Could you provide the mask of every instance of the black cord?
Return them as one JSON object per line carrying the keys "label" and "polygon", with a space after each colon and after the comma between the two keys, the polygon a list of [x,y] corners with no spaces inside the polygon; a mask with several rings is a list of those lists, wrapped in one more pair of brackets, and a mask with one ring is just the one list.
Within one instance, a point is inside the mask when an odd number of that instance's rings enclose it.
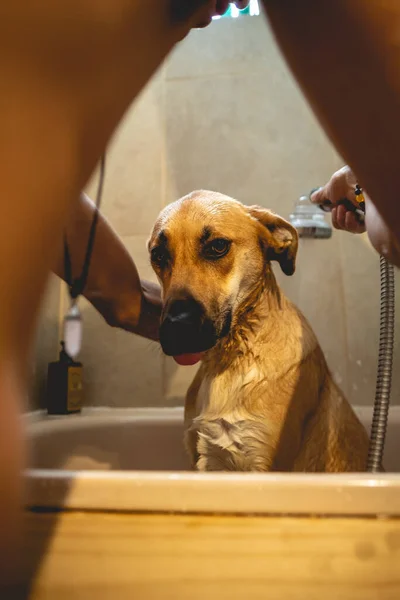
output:
{"label": "black cord", "polygon": [[99,211],[103,192],[106,160],[104,154],[101,159],[100,166],[99,180],[96,198],[96,208],[93,217],[88,239],[88,243],[82,269],[82,272],[80,276],[73,280],[72,277],[72,267],[70,254],[66,234],[64,237],[64,275],[69,288],[69,293],[72,300],[73,300],[83,293],[86,286],[94,244],[96,229],[98,221]]}

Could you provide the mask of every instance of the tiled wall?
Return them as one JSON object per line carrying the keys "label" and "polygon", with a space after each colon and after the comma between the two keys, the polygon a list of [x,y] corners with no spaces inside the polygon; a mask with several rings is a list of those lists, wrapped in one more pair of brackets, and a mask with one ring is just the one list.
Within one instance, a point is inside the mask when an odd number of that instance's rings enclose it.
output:
{"label": "tiled wall", "polygon": [[[316,122],[280,56],[265,22],[261,17],[244,17],[239,19],[221,19],[204,31],[195,31],[182,42],[135,104],[117,133],[109,151],[105,192],[103,204],[104,211],[132,253],[142,276],[153,279],[145,248],[145,242],[158,211],[169,202],[197,188],[216,189],[247,203],[256,203],[273,209],[287,217],[297,197],[324,182],[342,163]],[[301,246],[297,273],[293,278],[278,277],[284,288],[303,310],[315,328],[335,376],[350,399],[357,404],[370,404],[374,393],[378,329],[379,285],[378,259],[364,238],[336,232],[330,241],[305,241]],[[84,305],[85,326],[82,359],[85,369],[87,404],[118,406],[153,406],[181,404],[194,370],[190,368],[178,368],[172,360],[163,357],[157,345],[108,327],[91,307]],[[400,387],[398,379],[394,388],[394,400]],[[95,187],[93,182],[88,189],[93,193]]]}
{"label": "tiled wall", "polygon": [[59,350],[59,321],[60,299],[60,282],[55,276],[51,276],[47,288],[43,301],[38,323],[37,333],[33,349],[32,382],[29,394],[27,408],[32,409],[44,406],[45,399],[47,371],[48,363],[57,359]]}

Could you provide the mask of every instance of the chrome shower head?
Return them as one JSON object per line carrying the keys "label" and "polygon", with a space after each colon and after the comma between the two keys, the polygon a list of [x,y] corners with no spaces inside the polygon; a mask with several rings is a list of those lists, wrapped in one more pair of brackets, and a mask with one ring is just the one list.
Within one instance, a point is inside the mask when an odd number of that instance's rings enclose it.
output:
{"label": "chrome shower head", "polygon": [[325,215],[318,205],[311,203],[309,196],[301,196],[295,205],[294,210],[289,216],[289,221],[298,231],[299,237],[303,238],[324,239],[330,238],[332,234],[332,228],[325,218]]}

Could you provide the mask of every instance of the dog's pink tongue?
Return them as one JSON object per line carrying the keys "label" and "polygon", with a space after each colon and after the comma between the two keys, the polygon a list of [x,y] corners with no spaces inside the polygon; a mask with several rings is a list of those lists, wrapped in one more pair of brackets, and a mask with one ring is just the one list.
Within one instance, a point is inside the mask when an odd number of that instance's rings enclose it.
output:
{"label": "dog's pink tongue", "polygon": [[179,365],[184,366],[192,366],[199,362],[202,358],[203,357],[203,353],[195,353],[191,354],[185,354],[179,355],[174,357],[174,359]]}

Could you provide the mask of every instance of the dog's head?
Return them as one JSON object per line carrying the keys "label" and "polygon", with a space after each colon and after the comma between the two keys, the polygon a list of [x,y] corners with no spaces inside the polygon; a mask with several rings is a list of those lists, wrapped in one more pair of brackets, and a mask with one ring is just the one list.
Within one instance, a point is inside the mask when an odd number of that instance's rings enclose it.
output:
{"label": "dog's head", "polygon": [[165,354],[176,357],[179,364],[193,364],[201,358],[201,353],[208,350],[229,333],[238,311],[241,306],[267,275],[270,261],[277,261],[285,274],[290,275],[294,272],[298,241],[297,232],[288,222],[269,211],[259,207],[247,207],[228,197],[215,192],[197,191],[170,205],[162,211],[154,227],[149,243],[151,262],[161,284],[163,292],[163,310],[160,332],[160,341]]}

